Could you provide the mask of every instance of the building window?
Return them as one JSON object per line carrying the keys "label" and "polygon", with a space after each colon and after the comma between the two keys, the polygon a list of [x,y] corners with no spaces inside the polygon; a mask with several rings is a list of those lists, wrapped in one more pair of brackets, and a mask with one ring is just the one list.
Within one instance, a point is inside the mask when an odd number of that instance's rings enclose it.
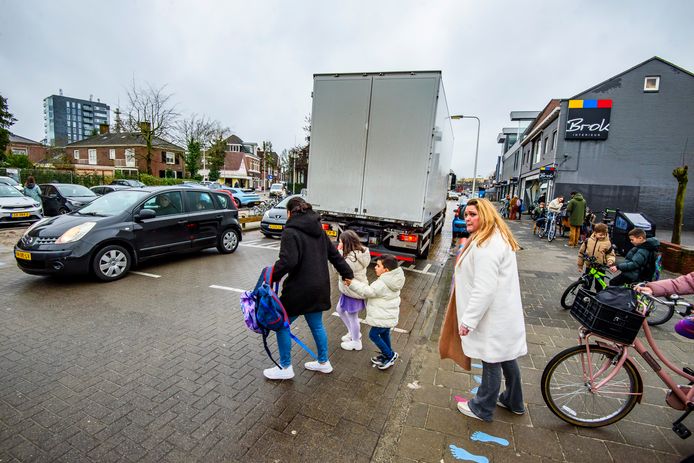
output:
{"label": "building window", "polygon": [[115,160],[116,156],[116,150],[114,149],[109,149],[109,159],[111,160]]}
{"label": "building window", "polygon": [[88,149],[88,154],[89,164],[92,165],[96,165],[97,163],[97,154],[96,149]]}
{"label": "building window", "polygon": [[537,163],[540,161],[541,149],[541,137],[534,141],[533,147],[534,157],[533,163]]}
{"label": "building window", "polygon": [[240,152],[241,150],[241,145],[237,144],[228,144],[227,146],[227,150],[230,152]]}
{"label": "building window", "polygon": [[79,150],[74,150],[73,153],[73,158],[77,160],[81,159],[80,158]]}
{"label": "building window", "polygon": [[658,92],[659,90],[659,86],[660,76],[646,76],[644,82],[644,92]]}
{"label": "building window", "polygon": [[552,138],[552,150],[555,150],[556,152],[557,144],[557,133],[556,129],[553,133]]}
{"label": "building window", "polygon": [[549,152],[549,137],[545,137],[544,141],[543,150],[543,154],[545,154]]}
{"label": "building window", "polygon": [[12,154],[15,155],[27,155],[27,148],[20,148],[12,147],[11,150]]}
{"label": "building window", "polygon": [[175,164],[175,154],[171,152],[166,152],[166,164]]}

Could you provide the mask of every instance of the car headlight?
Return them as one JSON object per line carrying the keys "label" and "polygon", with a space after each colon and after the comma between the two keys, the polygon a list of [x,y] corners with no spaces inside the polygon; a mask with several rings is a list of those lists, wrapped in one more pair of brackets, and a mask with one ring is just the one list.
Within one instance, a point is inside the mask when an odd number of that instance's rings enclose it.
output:
{"label": "car headlight", "polygon": [[32,206],[36,208],[40,206],[38,203],[33,203]]}
{"label": "car headlight", "polygon": [[56,240],[55,244],[63,244],[73,242],[78,240],[84,237],[96,224],[96,222],[86,222],[82,224],[71,228],[64,233]]}

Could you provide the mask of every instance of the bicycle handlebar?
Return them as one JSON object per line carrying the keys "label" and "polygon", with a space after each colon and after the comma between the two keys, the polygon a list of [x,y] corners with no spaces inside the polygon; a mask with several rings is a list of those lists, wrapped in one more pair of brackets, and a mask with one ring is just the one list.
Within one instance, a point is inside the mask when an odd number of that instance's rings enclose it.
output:
{"label": "bicycle handlebar", "polygon": [[[641,295],[646,297],[656,302],[667,306],[676,308],[679,306],[686,308],[684,312],[676,311],[679,315],[684,316],[686,315],[694,309],[694,304],[681,299],[679,295],[675,294],[668,296],[664,299],[651,295],[653,294],[643,293],[642,291]],[[641,286],[644,284],[639,284],[637,286]]]}

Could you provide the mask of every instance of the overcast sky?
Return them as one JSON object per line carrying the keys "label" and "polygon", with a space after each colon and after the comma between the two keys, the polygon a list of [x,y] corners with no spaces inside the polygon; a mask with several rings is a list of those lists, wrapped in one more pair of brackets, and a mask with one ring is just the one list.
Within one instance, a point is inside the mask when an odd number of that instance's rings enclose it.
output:
{"label": "overcast sky", "polygon": [[[127,105],[126,89],[131,81],[167,86],[183,116],[195,112],[220,121],[245,141],[271,141],[276,152],[302,142],[304,120],[310,109],[313,73],[409,70],[441,70],[451,113],[477,115],[481,120],[478,174],[491,173],[500,150],[495,138],[502,127],[515,127],[508,117],[511,110],[541,110],[551,98],[567,98],[656,55],[694,72],[694,34],[690,31],[694,8],[693,1],[497,1],[489,0],[427,1],[243,1],[65,1],[0,0],[3,21],[0,30],[0,94],[6,97],[18,122],[10,129],[16,134],[37,140],[44,138],[42,99],[62,89],[66,96],[88,99],[91,94],[112,107]],[[475,120],[453,121],[456,139],[453,168],[459,176],[472,176],[476,130]]]}

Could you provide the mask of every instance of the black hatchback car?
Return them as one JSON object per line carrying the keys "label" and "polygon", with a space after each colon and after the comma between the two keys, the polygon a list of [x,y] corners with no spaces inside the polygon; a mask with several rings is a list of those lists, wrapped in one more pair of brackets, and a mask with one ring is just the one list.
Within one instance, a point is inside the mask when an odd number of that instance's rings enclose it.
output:
{"label": "black hatchback car", "polygon": [[215,247],[222,253],[233,253],[242,239],[237,210],[229,208],[228,196],[203,188],[147,187],[116,191],[100,197],[78,211],[42,220],[29,228],[15,246],[15,257],[19,268],[26,273],[36,275],[93,273],[99,280],[112,281],[123,277],[131,267],[143,261],[157,256]]}
{"label": "black hatchback car", "polygon": [[72,212],[80,208],[94,200],[98,196],[93,191],[81,185],[73,184],[49,183],[51,184],[40,184],[44,215],[51,216]]}

